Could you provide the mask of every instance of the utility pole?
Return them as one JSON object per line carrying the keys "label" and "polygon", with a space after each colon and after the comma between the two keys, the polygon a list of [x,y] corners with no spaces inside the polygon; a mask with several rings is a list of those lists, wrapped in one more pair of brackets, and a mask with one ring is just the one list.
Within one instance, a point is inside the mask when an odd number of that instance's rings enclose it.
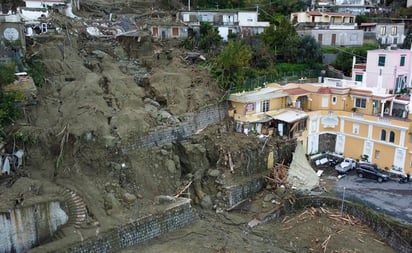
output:
{"label": "utility pole", "polygon": [[190,0],[188,0],[188,11],[190,11],[190,4],[191,6]]}

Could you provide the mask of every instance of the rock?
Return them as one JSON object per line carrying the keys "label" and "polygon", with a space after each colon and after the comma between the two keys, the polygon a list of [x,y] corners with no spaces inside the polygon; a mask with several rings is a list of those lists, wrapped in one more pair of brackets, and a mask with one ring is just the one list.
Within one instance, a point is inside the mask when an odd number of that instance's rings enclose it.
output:
{"label": "rock", "polygon": [[160,102],[159,104],[158,102],[154,100],[149,98],[145,98],[144,101],[145,104],[148,104],[153,106],[157,108],[161,107],[160,106]]}
{"label": "rock", "polygon": [[170,159],[168,159],[165,164],[166,167],[169,172],[174,174],[175,172],[176,174],[176,167],[174,161]]}
{"label": "rock", "polygon": [[219,191],[216,195],[216,198],[221,198],[222,196],[222,192]]}
{"label": "rock", "polygon": [[179,119],[168,112],[163,110],[160,110],[158,113],[159,121],[163,121],[175,123],[179,123],[180,122]]}
{"label": "rock", "polygon": [[106,147],[115,147],[119,142],[117,138],[113,136],[109,135],[105,135],[107,136],[103,136],[103,139]]}
{"label": "rock", "polygon": [[167,150],[163,149],[161,149],[160,152],[162,155],[167,156],[169,154]]}
{"label": "rock", "polygon": [[203,209],[212,209],[213,205],[212,201],[209,195],[205,195],[202,199],[200,204]]}
{"label": "rock", "polygon": [[123,196],[123,200],[128,203],[134,203],[137,199],[137,198],[134,194],[128,193],[124,193]]}
{"label": "rock", "polygon": [[103,201],[104,199],[104,208],[107,214],[109,215],[113,212],[111,211],[118,212],[120,209],[120,204],[119,202],[113,193],[109,193],[105,195]]}
{"label": "rock", "polygon": [[266,195],[265,196],[263,200],[265,202],[270,202],[275,196],[271,193]]}
{"label": "rock", "polygon": [[168,151],[172,150],[173,146],[173,144],[171,143],[167,143],[163,145],[163,149],[168,150]]}
{"label": "rock", "polygon": [[137,198],[142,199],[144,197],[140,194],[137,194]]}
{"label": "rock", "polygon": [[208,173],[209,176],[214,177],[218,177],[220,175],[220,171],[217,169],[212,169],[214,170],[209,170]]}
{"label": "rock", "polygon": [[164,195],[160,195],[155,197],[155,202],[158,204],[164,204],[173,202],[177,199],[175,197],[171,196]]}
{"label": "rock", "polygon": [[92,51],[92,55],[93,53],[97,58],[102,59],[107,56],[108,56],[108,54],[100,50],[96,50]]}
{"label": "rock", "polygon": [[150,104],[145,104],[144,107],[145,107],[145,111],[149,113],[150,115],[151,116],[155,118],[157,115],[158,108]]}

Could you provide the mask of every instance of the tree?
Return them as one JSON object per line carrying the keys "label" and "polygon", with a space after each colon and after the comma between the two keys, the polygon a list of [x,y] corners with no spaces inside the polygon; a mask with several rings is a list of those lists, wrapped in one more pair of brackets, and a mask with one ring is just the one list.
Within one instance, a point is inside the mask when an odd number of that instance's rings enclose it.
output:
{"label": "tree", "polygon": [[[269,20],[273,18],[274,16],[279,15],[286,16],[290,16],[290,13],[295,12],[303,11],[305,10],[307,5],[308,5],[305,1],[299,0],[266,0],[261,2],[262,16],[261,18],[264,20]],[[310,2],[309,5],[310,7]]]}
{"label": "tree", "polygon": [[300,45],[298,51],[298,62],[301,63],[312,64],[321,63],[322,61],[322,53],[320,45],[313,37],[314,36],[306,35],[302,37],[301,36]]}
{"label": "tree", "polygon": [[14,64],[6,65],[1,65],[0,63],[0,87],[11,83],[16,79],[15,72],[15,66]]}
{"label": "tree", "polygon": [[291,61],[295,60],[297,57],[297,50],[299,46],[300,42],[300,38],[295,29],[290,23],[289,19],[285,17],[278,17],[275,22],[267,29],[262,33],[262,38],[265,43],[273,50],[276,56],[280,55]]}
{"label": "tree", "polygon": [[252,57],[252,54],[249,46],[242,41],[231,41],[223,51],[215,58],[214,71],[215,74],[220,83],[221,88],[226,90],[232,86],[238,87],[244,84],[246,78],[246,69],[248,69],[250,65],[249,64]]}
{"label": "tree", "polygon": [[409,49],[411,47],[412,41],[412,26],[408,26],[407,33],[406,31],[406,36],[403,43],[402,48],[407,49]]}
{"label": "tree", "polygon": [[222,40],[221,36],[219,34],[218,30],[215,28],[209,23],[205,22],[201,22],[200,25],[200,35],[199,48],[200,48],[207,51],[211,49],[219,46]]}
{"label": "tree", "polygon": [[2,86],[12,83],[15,79],[15,67],[14,63],[9,65],[0,65],[0,125],[1,135],[4,134],[2,130],[4,126],[8,125],[13,122],[19,115],[20,111],[16,104],[17,98],[18,97],[17,93],[9,92],[10,93],[3,92]]}

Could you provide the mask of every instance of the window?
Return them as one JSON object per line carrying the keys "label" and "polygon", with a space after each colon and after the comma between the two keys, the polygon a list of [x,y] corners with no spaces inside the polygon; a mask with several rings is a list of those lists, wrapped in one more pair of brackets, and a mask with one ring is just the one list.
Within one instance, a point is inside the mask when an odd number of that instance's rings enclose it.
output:
{"label": "window", "polygon": [[381,131],[380,138],[381,141],[386,141],[386,130],[382,129]]}
{"label": "window", "polygon": [[357,81],[362,82],[363,78],[363,75],[361,74],[356,74],[355,77],[355,81]]}
{"label": "window", "polygon": [[329,99],[328,97],[322,97],[322,107],[325,107],[323,108],[328,107],[328,103]]}
{"label": "window", "polygon": [[395,26],[394,25],[391,29],[391,35],[396,35],[397,33],[397,27]]}
{"label": "window", "polygon": [[353,124],[353,134],[359,134],[359,124]]}
{"label": "window", "polygon": [[404,55],[402,55],[400,59],[400,66],[405,66],[405,60],[406,56]]}
{"label": "window", "polygon": [[409,137],[409,143],[412,143],[412,134],[410,132]]}
{"label": "window", "polygon": [[385,55],[380,55],[379,58],[378,62],[378,66],[385,66]]}
{"label": "window", "polygon": [[382,26],[381,28],[380,26],[380,35],[385,35],[386,33],[386,26]]}
{"label": "window", "polygon": [[391,130],[389,137],[389,142],[394,143],[395,135],[396,134],[392,131]]}
{"label": "window", "polygon": [[364,98],[356,98],[355,101],[355,106],[356,108],[360,108],[365,109],[366,107],[366,99]]}
{"label": "window", "polygon": [[332,96],[332,104],[335,105],[337,101],[337,97],[336,96]]}
{"label": "window", "polygon": [[380,150],[375,150],[375,159],[379,159],[380,157]]}
{"label": "window", "polygon": [[269,111],[269,100],[266,100],[262,101],[262,112],[266,112]]}

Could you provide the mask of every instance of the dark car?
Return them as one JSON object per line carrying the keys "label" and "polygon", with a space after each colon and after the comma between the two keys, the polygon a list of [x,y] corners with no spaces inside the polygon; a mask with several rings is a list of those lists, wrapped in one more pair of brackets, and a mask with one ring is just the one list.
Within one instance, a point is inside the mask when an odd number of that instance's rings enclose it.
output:
{"label": "dark car", "polygon": [[356,169],[356,171],[357,175],[361,178],[368,178],[375,179],[379,182],[387,181],[389,180],[389,176],[383,172],[384,171],[379,170],[375,164],[363,163],[359,163]]}

